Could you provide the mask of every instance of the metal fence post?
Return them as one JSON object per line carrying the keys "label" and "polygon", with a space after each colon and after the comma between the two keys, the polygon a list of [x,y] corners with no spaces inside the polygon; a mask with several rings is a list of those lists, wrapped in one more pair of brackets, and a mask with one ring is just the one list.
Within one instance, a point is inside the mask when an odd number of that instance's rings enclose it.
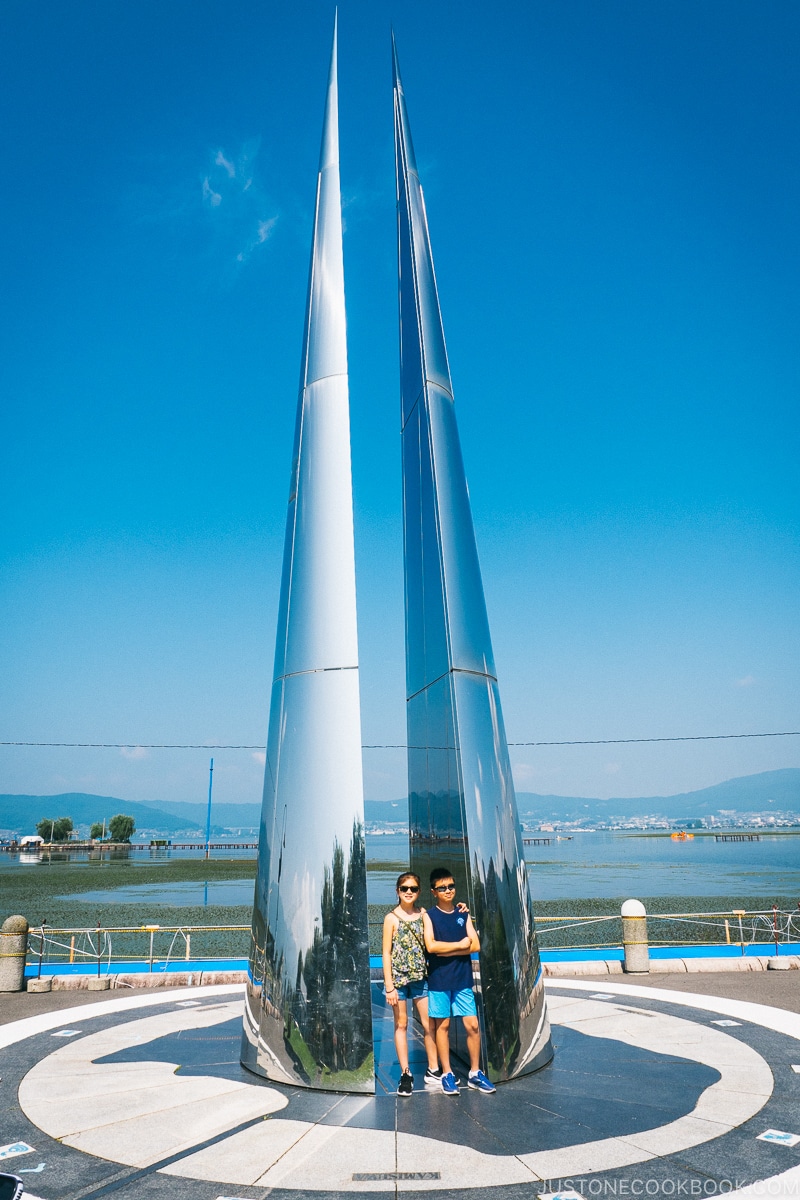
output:
{"label": "metal fence post", "polygon": [[45,993],[51,991],[52,983],[52,977],[48,975],[42,978],[42,968],[45,946],[47,920],[43,919],[39,929],[36,933],[39,939],[37,974],[35,979],[29,979],[27,985],[27,992],[36,993],[40,992]]}
{"label": "metal fence post", "polygon": [[154,933],[161,928],[159,924],[151,924],[143,927],[150,933],[149,948],[149,972],[153,972],[154,950]]}
{"label": "metal fence post", "polygon": [[744,933],[743,935],[742,917],[745,916],[746,910],[733,910],[733,914],[738,918],[738,922],[740,939],[740,947],[742,956],[745,956]]}
{"label": "metal fence post", "polygon": [[639,900],[629,899],[622,904],[621,909],[624,956],[624,969],[626,973],[649,973],[649,947],[645,906]]}
{"label": "metal fence post", "polygon": [[102,931],[102,927],[99,920],[96,927],[97,945],[97,973],[96,977],[90,978],[87,984],[88,990],[95,991],[102,991],[109,990],[111,982],[109,976],[101,976],[101,967],[102,945],[101,939]]}

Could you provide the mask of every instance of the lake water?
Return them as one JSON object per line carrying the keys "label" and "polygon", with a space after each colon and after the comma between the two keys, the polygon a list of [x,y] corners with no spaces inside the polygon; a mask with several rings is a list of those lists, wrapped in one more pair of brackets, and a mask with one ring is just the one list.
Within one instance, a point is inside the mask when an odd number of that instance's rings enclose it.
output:
{"label": "lake water", "polygon": [[[590,832],[559,841],[552,834],[549,846],[525,846],[533,900],[563,901],[566,913],[572,900],[648,896],[751,896],[800,898],[800,836],[762,834],[761,841],[753,843],[716,843],[712,837],[695,837],[692,841],[676,842],[667,837],[644,837],[624,832]],[[71,894],[70,899],[103,903],[136,903],[147,900],[179,906],[251,905],[253,894],[253,878],[238,880],[135,885]],[[404,835],[368,836],[369,902],[389,906],[394,904],[397,870],[377,866],[384,863],[406,863],[409,843]],[[0,869],[47,870],[47,861],[31,855],[27,863],[5,853],[0,856]],[[123,861],[146,864],[153,861],[148,853],[135,853]],[[86,859],[74,863],[79,871]]]}
{"label": "lake water", "polygon": [[639,836],[622,833],[599,832],[574,835],[571,841],[552,841],[549,846],[525,846],[533,899],[554,900],[577,898],[653,895],[707,896],[716,895],[777,895],[796,894],[800,899],[800,837],[789,835],[763,835],[760,842],[728,843],[716,842],[713,837],[697,837],[684,843],[665,837]]}
{"label": "lake water", "polygon": [[[524,847],[532,894],[535,900],[564,900],[567,913],[569,901],[578,899],[653,896],[792,896],[800,900],[800,836],[762,834],[759,842],[730,843],[716,842],[712,836],[679,843],[669,837],[643,836],[626,832],[599,831],[574,834],[570,840],[556,841],[557,834],[525,835],[550,837],[550,844]],[[367,838],[367,862],[404,861],[408,842],[403,836],[388,835]],[[370,871],[370,901],[389,904],[394,898],[395,871]]]}

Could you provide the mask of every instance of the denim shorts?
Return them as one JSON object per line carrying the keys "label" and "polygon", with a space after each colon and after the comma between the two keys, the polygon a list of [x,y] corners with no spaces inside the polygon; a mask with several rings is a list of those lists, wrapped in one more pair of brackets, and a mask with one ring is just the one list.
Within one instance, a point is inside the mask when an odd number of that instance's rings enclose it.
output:
{"label": "denim shorts", "polygon": [[430,1018],[443,1019],[452,1016],[460,1016],[477,1015],[474,993],[472,988],[465,988],[452,991],[438,991],[431,989],[429,993],[428,1013]]}
{"label": "denim shorts", "polygon": [[400,1001],[414,1000],[418,1000],[428,995],[428,989],[427,980],[422,980],[409,982],[408,984],[402,985],[397,988],[398,997]]}

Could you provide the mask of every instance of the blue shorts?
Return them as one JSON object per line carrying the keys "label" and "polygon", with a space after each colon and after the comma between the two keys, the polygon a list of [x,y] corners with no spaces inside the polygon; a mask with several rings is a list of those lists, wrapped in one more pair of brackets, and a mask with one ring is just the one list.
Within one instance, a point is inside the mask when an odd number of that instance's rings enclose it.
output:
{"label": "blue shorts", "polygon": [[410,982],[397,988],[398,997],[400,1001],[406,1001],[410,999],[414,1001],[424,998],[428,995],[428,989],[427,980],[422,980]]}
{"label": "blue shorts", "polygon": [[428,1014],[430,1018],[443,1019],[452,1016],[468,1016],[477,1015],[474,993],[472,988],[464,988],[453,991],[438,991],[431,989],[428,996]]}

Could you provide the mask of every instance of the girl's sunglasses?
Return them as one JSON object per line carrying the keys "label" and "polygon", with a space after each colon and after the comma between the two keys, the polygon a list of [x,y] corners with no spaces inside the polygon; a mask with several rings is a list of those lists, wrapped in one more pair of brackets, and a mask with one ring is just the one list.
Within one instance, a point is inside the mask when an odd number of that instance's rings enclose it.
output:
{"label": "girl's sunglasses", "polygon": [[398,892],[404,892],[411,893],[415,894],[419,892],[419,887],[411,885],[404,885],[397,888]]}

